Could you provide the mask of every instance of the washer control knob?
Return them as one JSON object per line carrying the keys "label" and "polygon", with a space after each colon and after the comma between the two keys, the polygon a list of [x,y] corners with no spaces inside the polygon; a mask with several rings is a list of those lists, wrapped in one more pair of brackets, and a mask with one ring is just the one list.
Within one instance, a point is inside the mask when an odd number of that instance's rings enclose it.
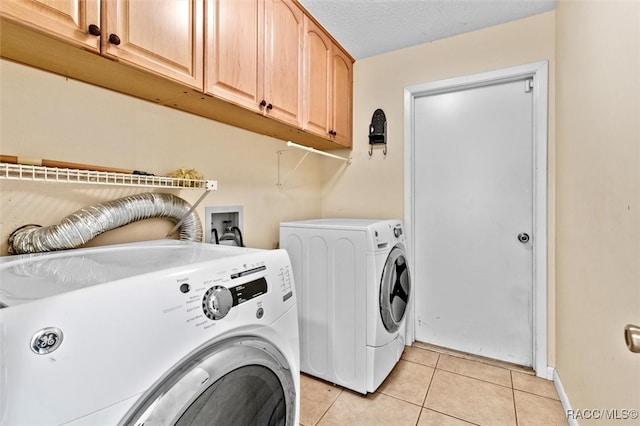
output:
{"label": "washer control knob", "polygon": [[203,311],[207,317],[213,320],[218,320],[225,317],[233,306],[233,298],[231,292],[228,288],[221,286],[214,286],[206,292],[203,298]]}

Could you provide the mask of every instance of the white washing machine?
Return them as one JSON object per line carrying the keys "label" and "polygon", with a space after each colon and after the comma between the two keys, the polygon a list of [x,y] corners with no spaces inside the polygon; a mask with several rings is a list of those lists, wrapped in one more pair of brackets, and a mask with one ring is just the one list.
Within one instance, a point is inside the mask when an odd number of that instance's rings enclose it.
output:
{"label": "white washing machine", "polygon": [[280,247],[288,251],[293,268],[298,302],[300,337],[301,371],[364,394],[375,391],[397,363],[404,348],[405,314],[411,292],[411,283],[407,259],[403,223],[397,220],[322,219],[280,223]]}
{"label": "white washing machine", "polygon": [[260,250],[167,240],[1,258],[0,264],[0,424],[15,426],[44,424],[49,425],[279,425],[297,426],[299,421],[299,347],[296,299],[289,258],[284,250]]}

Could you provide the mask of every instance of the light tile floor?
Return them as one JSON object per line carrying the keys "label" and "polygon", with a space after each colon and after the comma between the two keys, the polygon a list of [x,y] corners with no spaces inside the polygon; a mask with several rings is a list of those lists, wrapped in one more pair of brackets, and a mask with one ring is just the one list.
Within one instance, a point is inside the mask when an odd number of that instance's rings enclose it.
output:
{"label": "light tile floor", "polygon": [[547,426],[568,424],[553,382],[536,377],[531,370],[509,364],[456,352],[416,342],[414,346],[406,348],[401,359],[376,392],[365,396],[304,374],[301,375],[301,407],[300,424],[306,426],[352,425],[419,426],[509,425],[520,426]]}

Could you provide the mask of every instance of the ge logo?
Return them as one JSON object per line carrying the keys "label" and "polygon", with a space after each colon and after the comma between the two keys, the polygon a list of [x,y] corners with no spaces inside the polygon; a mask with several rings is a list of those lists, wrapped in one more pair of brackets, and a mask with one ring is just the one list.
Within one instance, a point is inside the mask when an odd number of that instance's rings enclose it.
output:
{"label": "ge logo", "polygon": [[63,337],[62,331],[54,327],[48,327],[40,330],[34,334],[31,340],[31,350],[35,353],[41,355],[50,353],[57,349],[61,345]]}
{"label": "ge logo", "polygon": [[50,333],[43,336],[39,338],[38,346],[42,349],[44,349],[55,345],[56,341],[57,343],[58,336],[53,333]]}

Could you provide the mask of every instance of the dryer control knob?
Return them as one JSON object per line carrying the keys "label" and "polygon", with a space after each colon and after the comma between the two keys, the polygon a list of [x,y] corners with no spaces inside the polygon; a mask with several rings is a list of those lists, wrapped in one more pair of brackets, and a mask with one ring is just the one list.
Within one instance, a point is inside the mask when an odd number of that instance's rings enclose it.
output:
{"label": "dryer control knob", "polygon": [[207,317],[213,320],[218,320],[225,317],[233,306],[233,298],[231,292],[228,288],[221,286],[214,286],[206,292],[203,298],[203,311]]}

